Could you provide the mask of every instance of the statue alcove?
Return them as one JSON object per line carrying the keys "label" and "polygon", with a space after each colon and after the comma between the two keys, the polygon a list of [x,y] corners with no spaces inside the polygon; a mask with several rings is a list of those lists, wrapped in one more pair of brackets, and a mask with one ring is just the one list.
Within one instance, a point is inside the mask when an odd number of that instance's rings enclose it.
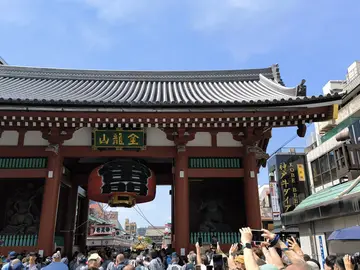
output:
{"label": "statue alcove", "polygon": [[0,179],[0,203],[3,207],[3,213],[0,217],[0,234],[37,234],[39,227],[43,194],[44,179]]}
{"label": "statue alcove", "polygon": [[190,232],[237,232],[240,227],[246,224],[245,204],[243,198],[243,179],[221,178],[223,179],[205,179],[201,181],[197,180],[190,180]]}

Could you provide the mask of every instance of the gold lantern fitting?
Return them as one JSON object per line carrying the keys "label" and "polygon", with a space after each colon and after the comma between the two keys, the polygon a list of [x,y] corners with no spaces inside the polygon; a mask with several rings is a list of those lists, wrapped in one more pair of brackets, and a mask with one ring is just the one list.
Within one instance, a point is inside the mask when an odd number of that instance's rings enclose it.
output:
{"label": "gold lantern fitting", "polygon": [[136,203],[136,199],[134,196],[128,195],[115,195],[115,194],[110,197],[108,204],[111,207],[124,207],[129,208],[133,207]]}

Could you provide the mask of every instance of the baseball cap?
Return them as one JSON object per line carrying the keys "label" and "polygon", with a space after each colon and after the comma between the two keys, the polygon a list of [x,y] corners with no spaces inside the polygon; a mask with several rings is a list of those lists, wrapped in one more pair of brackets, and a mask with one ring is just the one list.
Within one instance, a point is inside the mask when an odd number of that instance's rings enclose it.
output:
{"label": "baseball cap", "polygon": [[11,260],[18,258],[17,257],[17,253],[15,251],[11,251],[10,253],[9,251],[9,256]]}
{"label": "baseball cap", "polygon": [[177,253],[175,252],[174,252],[170,255],[173,257],[179,257]]}

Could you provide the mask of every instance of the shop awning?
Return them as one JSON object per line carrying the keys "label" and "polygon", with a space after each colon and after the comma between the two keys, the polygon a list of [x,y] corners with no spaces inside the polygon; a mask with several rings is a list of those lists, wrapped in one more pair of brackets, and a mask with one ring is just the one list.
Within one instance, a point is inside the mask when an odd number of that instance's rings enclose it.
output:
{"label": "shop awning", "polygon": [[343,241],[350,240],[360,240],[360,226],[352,226],[354,227],[350,227],[341,229],[335,231],[329,236],[328,241],[333,240],[339,240]]}
{"label": "shop awning", "polygon": [[97,224],[110,224],[109,221],[107,221],[101,218],[90,215],[89,215],[88,219],[90,220],[88,221],[91,221]]}
{"label": "shop awning", "polygon": [[357,180],[354,180],[324,189],[308,197],[297,206],[294,211],[282,215],[282,223],[286,226],[310,222],[316,220],[353,214],[360,211],[360,182],[345,194],[341,194],[352,186],[351,185]]}

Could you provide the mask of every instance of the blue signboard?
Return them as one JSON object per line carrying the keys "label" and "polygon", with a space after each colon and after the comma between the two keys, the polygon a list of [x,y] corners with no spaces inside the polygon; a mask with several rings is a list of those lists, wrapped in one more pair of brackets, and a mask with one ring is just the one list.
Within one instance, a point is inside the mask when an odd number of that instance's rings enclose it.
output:
{"label": "blue signboard", "polygon": [[324,270],[325,258],[324,249],[323,245],[322,236],[318,236],[319,240],[319,244],[321,256],[322,262],[322,267]]}

